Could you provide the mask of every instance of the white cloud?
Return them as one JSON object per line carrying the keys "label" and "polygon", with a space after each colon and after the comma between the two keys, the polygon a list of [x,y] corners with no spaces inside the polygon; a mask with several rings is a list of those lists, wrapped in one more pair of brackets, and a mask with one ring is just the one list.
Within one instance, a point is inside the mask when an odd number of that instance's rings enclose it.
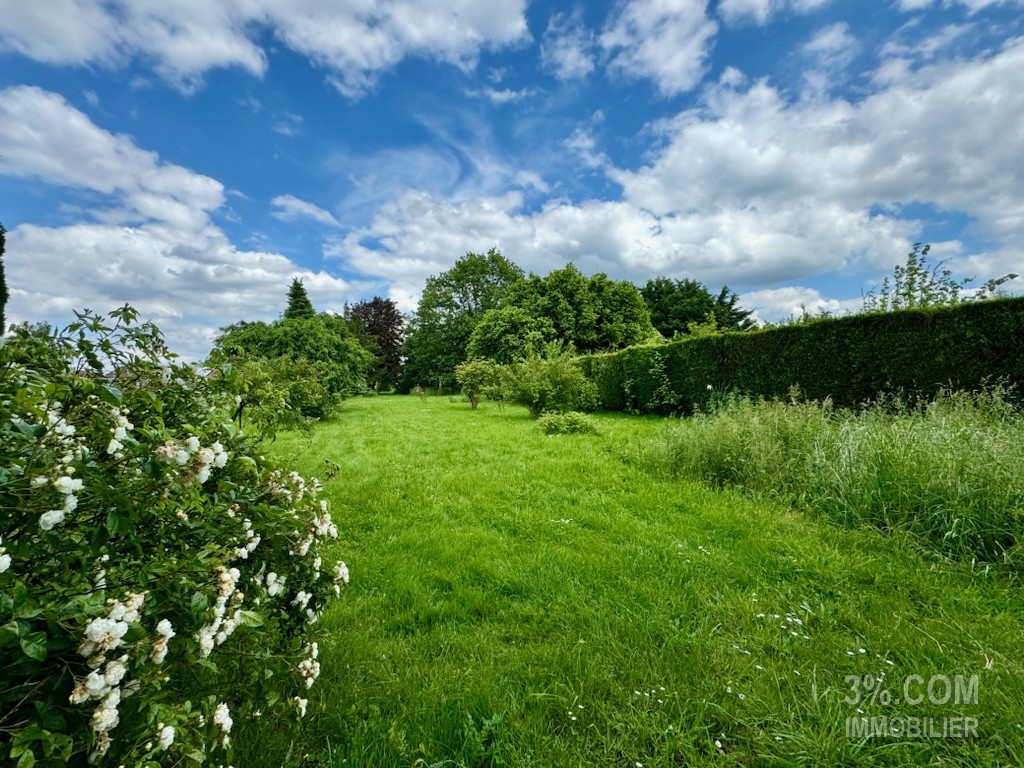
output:
{"label": "white cloud", "polygon": [[486,87],[479,91],[470,91],[468,95],[475,96],[481,96],[489,100],[492,104],[501,105],[521,101],[538,93],[536,89],[530,88],[516,89],[508,88],[498,89],[490,87]]}
{"label": "white cloud", "polygon": [[112,223],[126,223],[153,220],[199,235],[208,223],[208,213],[224,204],[223,186],[215,180],[176,165],[161,162],[155,153],[139,149],[129,137],[111,133],[93,124],[88,117],[70,105],[62,96],[31,86],[14,86],[0,92],[0,173],[26,178],[37,178],[49,183],[100,193],[112,199],[113,206],[93,213]]}
{"label": "white cloud", "polygon": [[571,14],[556,14],[551,17],[541,43],[541,64],[559,80],[579,79],[589,74],[595,67],[594,49],[595,45],[593,33],[585,28],[578,12]]}
{"label": "white cloud", "polygon": [[628,76],[652,78],[664,95],[671,96],[691,90],[698,85],[707,67],[707,59],[718,25],[706,16],[707,0],[634,0],[621,6],[617,14],[606,26],[600,37],[600,44],[610,57],[608,68]]}
{"label": "white cloud", "polygon": [[829,2],[829,0],[720,0],[718,8],[719,15],[729,24],[741,23],[749,20],[761,25],[765,24],[774,15],[785,12],[798,13],[806,13],[816,10]]}
{"label": "white cloud", "polygon": [[55,64],[97,64],[117,67],[136,57],[152,61],[158,74],[185,91],[198,86],[204,73],[214,68],[239,67],[259,77],[267,68],[267,57],[258,43],[260,31],[269,28],[277,39],[330,71],[332,80],[345,95],[356,96],[372,86],[376,75],[409,56],[424,56],[464,67],[473,66],[481,48],[514,44],[528,37],[524,0],[398,0],[385,4],[341,4],[328,0],[176,0],[170,3],[144,3],[131,0],[51,0],[46,3],[8,3],[0,17],[0,50],[12,50],[37,60]]}
{"label": "white cloud", "polygon": [[843,68],[851,61],[859,46],[856,40],[850,33],[848,24],[844,22],[837,22],[818,30],[811,39],[803,47],[804,53],[816,58],[821,66],[828,68]]}
{"label": "white cloud", "polygon": [[[592,135],[581,129],[569,139],[568,146],[623,186],[620,201],[551,201],[534,211],[515,193],[453,199],[422,191],[403,191],[381,206],[367,224],[333,243],[328,253],[358,272],[391,281],[394,290],[411,297],[424,277],[447,268],[460,254],[497,245],[525,268],[544,272],[567,261],[620,278],[642,280],[653,274],[694,277],[710,284],[726,283],[748,291],[842,270],[846,274],[876,274],[901,261],[924,224],[902,216],[902,207],[915,202],[970,216],[975,233],[1003,244],[999,256],[977,261],[979,281],[1007,272],[1010,255],[1024,247],[1024,198],[1016,159],[1024,155],[1024,136],[1011,128],[1024,123],[1024,96],[1016,82],[1024,67],[1024,39],[976,60],[906,71],[857,103],[825,97],[791,103],[764,80],[747,86],[735,72],[704,93],[703,104],[659,125],[660,143],[647,165],[634,170],[616,169],[598,154]],[[821,296],[764,294],[780,302],[801,298],[808,306],[832,308]],[[947,119],[969,113],[971,120]]]}
{"label": "white cloud", "polygon": [[279,116],[272,125],[271,128],[275,133],[289,137],[296,137],[302,135],[302,128],[303,118],[299,115],[290,112],[286,112]]}
{"label": "white cloud", "polygon": [[817,289],[799,286],[781,288],[752,291],[740,295],[738,303],[742,307],[753,311],[753,318],[758,321],[767,322],[777,322],[800,318],[805,314],[816,316],[825,313],[836,317],[855,312],[862,307],[863,298],[840,299],[824,297]]}
{"label": "white cloud", "polygon": [[282,195],[274,198],[271,202],[277,209],[271,214],[276,218],[287,221],[291,221],[300,218],[307,218],[332,227],[339,227],[340,223],[331,213],[313,204],[290,195]]}
{"label": "white cloud", "polygon": [[[0,92],[0,173],[76,189],[91,203],[93,221],[53,227],[22,223],[9,233],[5,259],[11,298],[7,313],[11,322],[32,321],[70,322],[72,310],[87,307],[106,312],[128,301],[163,328],[175,350],[192,357],[204,357],[215,328],[240,319],[272,319],[283,307],[291,276],[301,276],[317,308],[341,310],[345,301],[358,296],[362,287],[321,272],[300,268],[285,257],[271,252],[239,250],[209,218],[224,205],[224,189],[218,181],[162,160],[154,153],[138,148],[129,136],[112,134],[96,125],[57,94],[21,85]],[[293,199],[282,198],[281,209],[322,216],[327,212]],[[65,214],[81,216],[81,212],[68,207]]]}
{"label": "white cloud", "polygon": [[[1024,0],[942,0],[941,4],[945,7],[959,5],[964,7],[972,14],[990,6],[1009,4],[1024,5]],[[897,4],[900,10],[908,12],[924,9],[934,4],[937,0],[899,0]]]}

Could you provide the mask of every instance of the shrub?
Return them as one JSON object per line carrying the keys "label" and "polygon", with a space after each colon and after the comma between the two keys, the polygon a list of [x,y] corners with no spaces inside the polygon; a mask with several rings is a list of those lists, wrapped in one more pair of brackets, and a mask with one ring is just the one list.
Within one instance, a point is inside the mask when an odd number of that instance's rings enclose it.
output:
{"label": "shrub", "polygon": [[[634,347],[615,353],[581,358],[582,368],[597,385],[601,407],[612,410],[664,411],[679,409],[690,413],[700,411],[709,398],[707,387],[742,391],[760,397],[785,397],[791,386],[798,386],[810,399],[829,399],[839,407],[857,406],[882,392],[902,391],[917,396],[932,397],[941,389],[968,390],[978,388],[987,378],[1003,378],[1018,386],[1024,383],[1024,297],[968,303],[952,307],[920,308],[831,319],[743,333],[728,333],[673,342],[659,347]],[[666,404],[666,394],[675,400]]]}
{"label": "shrub", "polygon": [[721,486],[731,486],[761,494],[780,496],[814,512],[848,525],[867,525],[908,532],[947,555],[988,561],[1019,560],[1024,528],[1024,468],[1024,414],[1012,405],[1005,388],[994,387],[978,392],[941,393],[935,400],[912,403],[891,396],[858,410],[833,410],[830,404],[735,399],[713,412],[682,422],[656,443],[651,452],[652,463],[673,473]]}
{"label": "shrub", "polygon": [[474,359],[458,365],[455,371],[456,379],[470,403],[472,410],[476,410],[483,395],[487,389],[495,384],[497,377],[497,366],[493,361],[482,359]]}
{"label": "shrub", "polygon": [[584,374],[572,353],[551,347],[548,357],[532,357],[520,363],[500,367],[499,380],[503,399],[524,405],[535,418],[546,412],[585,411],[593,410],[596,404],[596,387]]}
{"label": "shrub", "polygon": [[588,434],[595,435],[601,433],[596,419],[590,415],[574,411],[560,413],[544,413],[537,420],[537,425],[546,435],[563,434]]}
{"label": "shrub", "polygon": [[324,542],[337,534],[317,479],[308,482],[265,461],[250,437],[230,422],[235,405],[230,375],[207,377],[172,360],[155,326],[137,323],[135,311],[126,306],[106,320],[88,313],[58,335],[20,327],[0,348],[0,639],[5,658],[0,670],[0,731],[6,735],[12,765],[185,764],[230,761],[232,723],[259,715],[278,723],[297,722],[306,709],[305,692],[319,674],[315,624],[327,601],[348,581],[344,562],[326,566]]}

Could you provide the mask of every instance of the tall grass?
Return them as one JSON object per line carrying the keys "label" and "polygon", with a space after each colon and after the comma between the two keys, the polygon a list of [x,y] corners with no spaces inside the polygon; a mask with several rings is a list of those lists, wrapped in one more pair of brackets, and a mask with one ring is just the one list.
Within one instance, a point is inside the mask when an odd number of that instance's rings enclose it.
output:
{"label": "tall grass", "polygon": [[719,487],[738,487],[759,494],[778,496],[848,525],[868,525],[911,533],[948,555],[989,561],[1021,561],[1024,536],[1024,413],[1013,404],[1006,389],[996,386],[977,392],[943,392],[932,401],[911,403],[897,397],[884,398],[857,410],[836,410],[829,403],[760,401],[736,397],[714,411],[680,423],[660,439],[650,457],[658,465],[677,475],[698,479]]}

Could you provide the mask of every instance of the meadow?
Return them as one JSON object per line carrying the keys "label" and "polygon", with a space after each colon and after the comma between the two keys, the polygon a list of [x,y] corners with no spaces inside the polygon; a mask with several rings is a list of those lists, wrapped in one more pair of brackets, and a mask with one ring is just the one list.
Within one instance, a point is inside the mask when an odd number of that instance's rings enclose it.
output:
{"label": "meadow", "polygon": [[[340,531],[335,554],[347,561],[353,580],[321,620],[328,632],[301,742],[292,742],[262,721],[236,724],[237,765],[382,766],[851,766],[902,765],[1008,766],[1024,764],[1024,626],[1019,582],[1010,570],[946,556],[909,532],[846,525],[780,498],[757,497],[659,471],[650,453],[686,427],[650,417],[598,414],[599,435],[544,435],[523,408],[484,402],[479,409],[441,397],[382,396],[353,399],[309,436],[293,432],[279,437],[271,452],[306,475],[317,474],[324,459],[341,469],[324,487]],[[920,718],[976,718],[976,738],[849,737],[846,719],[863,715]],[[926,683],[977,675],[977,696],[941,703],[942,685],[926,696]]]}

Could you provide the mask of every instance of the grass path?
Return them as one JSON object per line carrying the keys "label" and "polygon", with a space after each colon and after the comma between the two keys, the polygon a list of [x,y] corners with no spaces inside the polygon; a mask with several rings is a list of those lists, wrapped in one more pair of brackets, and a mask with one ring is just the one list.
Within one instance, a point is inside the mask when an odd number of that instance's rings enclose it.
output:
{"label": "grass path", "polygon": [[[353,573],[350,588],[323,619],[330,634],[320,653],[324,671],[312,693],[304,753],[321,766],[437,766],[926,765],[1024,765],[1024,625],[1019,585],[921,554],[906,542],[871,531],[845,531],[762,502],[648,474],[637,457],[643,442],[664,425],[639,417],[601,416],[602,436],[543,436],[522,410],[485,404],[478,412],[443,398],[381,397],[350,400],[337,420],[320,426],[311,439],[289,434],[273,450],[305,474],[315,474],[322,458],[339,463],[342,472],[325,486],[341,531],[338,548]],[[861,704],[867,715],[978,718],[978,739],[847,738],[846,717],[859,715],[846,676],[884,673],[886,691],[899,698],[906,675],[979,675],[978,704]],[[271,731],[244,745],[239,764],[257,764],[282,748]]]}

